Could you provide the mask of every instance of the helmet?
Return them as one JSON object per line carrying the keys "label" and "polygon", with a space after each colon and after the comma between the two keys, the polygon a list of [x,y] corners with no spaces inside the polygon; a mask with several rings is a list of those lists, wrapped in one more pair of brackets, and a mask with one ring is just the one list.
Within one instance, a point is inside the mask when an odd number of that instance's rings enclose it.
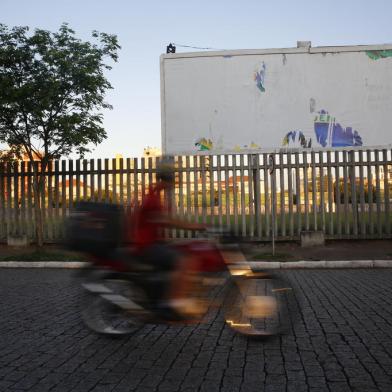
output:
{"label": "helmet", "polygon": [[174,157],[170,156],[166,156],[157,162],[156,174],[157,180],[157,181],[162,180],[160,181],[169,182],[174,182],[175,176],[175,172]]}

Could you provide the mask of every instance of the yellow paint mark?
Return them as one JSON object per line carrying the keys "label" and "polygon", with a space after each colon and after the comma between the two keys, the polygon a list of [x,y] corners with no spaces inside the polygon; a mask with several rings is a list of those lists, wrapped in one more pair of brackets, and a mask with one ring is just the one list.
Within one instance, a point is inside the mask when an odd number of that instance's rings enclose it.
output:
{"label": "yellow paint mark", "polygon": [[236,323],[231,320],[226,320],[226,324],[227,322],[230,326],[237,327],[251,327],[251,324],[247,323]]}
{"label": "yellow paint mark", "polygon": [[279,289],[273,289],[270,291],[274,292],[289,291],[293,289],[291,288],[281,288]]}

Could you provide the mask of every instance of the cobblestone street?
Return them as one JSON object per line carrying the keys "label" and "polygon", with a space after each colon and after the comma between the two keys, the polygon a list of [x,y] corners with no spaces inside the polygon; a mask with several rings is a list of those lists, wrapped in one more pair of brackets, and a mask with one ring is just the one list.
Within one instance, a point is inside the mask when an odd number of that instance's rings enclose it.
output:
{"label": "cobblestone street", "polygon": [[1,269],[0,274],[0,391],[50,391],[116,391],[278,391],[337,391],[392,391],[392,270],[329,270],[291,271],[284,274],[295,289],[297,301],[292,308],[301,307],[300,319],[287,335],[266,341],[248,339],[232,332],[224,323],[219,313],[210,324],[191,326],[146,325],[132,336],[116,339],[99,336],[89,331],[81,322],[78,305],[81,290],[71,271],[65,270],[47,270]]}

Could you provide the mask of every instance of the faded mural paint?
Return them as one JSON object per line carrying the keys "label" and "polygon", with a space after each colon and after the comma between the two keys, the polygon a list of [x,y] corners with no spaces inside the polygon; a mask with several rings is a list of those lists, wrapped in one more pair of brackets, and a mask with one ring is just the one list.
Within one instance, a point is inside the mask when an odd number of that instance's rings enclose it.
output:
{"label": "faded mural paint", "polygon": [[262,65],[260,70],[255,72],[254,75],[254,80],[256,81],[256,85],[258,89],[262,92],[265,92],[265,78],[266,66],[263,60]]}
{"label": "faded mural paint", "polygon": [[236,145],[234,147],[234,151],[236,151],[240,152],[244,150],[255,149],[260,149],[261,147],[261,146],[257,144],[252,141],[249,145],[242,145],[244,146]]}
{"label": "faded mural paint", "polygon": [[312,146],[312,138],[306,138],[303,132],[299,130],[292,130],[294,131],[289,131],[284,137],[282,142],[282,146],[287,147],[294,147],[311,148]]}
{"label": "faded mural paint", "polygon": [[[349,126],[345,127],[336,121],[335,117],[332,117],[326,110],[322,109],[318,113],[314,119],[314,123],[313,126],[315,135],[315,139],[318,144],[323,147],[359,147],[363,145],[362,138],[358,131]],[[288,132],[284,137],[282,143],[282,147],[293,147],[312,148],[312,138],[310,137],[306,138],[302,130],[294,130]]]}
{"label": "faded mural paint", "polygon": [[165,62],[165,100],[165,117],[164,142],[166,151],[200,152],[249,151],[253,149],[300,148],[329,148],[388,145],[392,137],[388,125],[390,121],[392,81],[392,46],[368,46],[366,51],[355,47],[345,50],[325,48],[325,52],[304,53],[290,52],[230,52],[230,61],[222,51],[222,56],[198,55]]}
{"label": "faded mural paint", "polygon": [[[222,147],[218,147],[222,144],[220,140],[216,143],[210,139],[208,139],[204,137],[203,137],[196,140],[195,145],[197,151],[208,151],[213,150],[218,151],[222,149]],[[241,146],[236,144],[233,148],[234,151],[238,151],[239,152],[245,149],[259,149],[262,147],[252,141],[251,141],[249,145],[245,145]]]}
{"label": "faded mural paint", "polygon": [[328,112],[324,110],[320,110],[314,121],[314,129],[317,140],[322,147],[342,147],[361,146],[363,145],[362,138],[357,130],[353,130],[351,126],[345,127],[338,123],[334,117],[330,116]]}
{"label": "faded mural paint", "polygon": [[378,50],[380,51],[374,50],[376,51],[366,51],[367,56],[373,60],[378,60],[384,58],[392,57],[392,50]]}
{"label": "faded mural paint", "polygon": [[213,141],[212,143],[211,139],[207,139],[204,137],[203,137],[196,140],[195,145],[196,146],[198,151],[208,151],[213,149]]}

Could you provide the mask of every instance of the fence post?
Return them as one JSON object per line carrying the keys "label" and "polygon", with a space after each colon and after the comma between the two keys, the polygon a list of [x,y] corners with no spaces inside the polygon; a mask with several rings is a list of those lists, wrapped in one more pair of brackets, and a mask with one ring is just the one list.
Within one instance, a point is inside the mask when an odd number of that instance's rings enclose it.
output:
{"label": "fence post", "polygon": [[356,187],[355,164],[355,151],[353,150],[349,152],[349,163],[350,173],[349,171],[351,190],[351,199],[353,218],[353,235],[356,236],[358,235],[358,206],[356,194]]}
{"label": "fence post", "polygon": [[255,216],[255,225],[257,233],[259,233],[259,229],[257,228],[261,227],[260,204],[261,195],[260,194],[260,186],[258,164],[258,155],[252,153],[251,158],[252,175],[253,191],[253,201],[254,209],[253,209]]}
{"label": "fence post", "polygon": [[[165,194],[164,194],[170,215],[173,216],[176,214],[175,192],[175,160],[174,156],[167,156],[164,163],[162,164],[166,164],[165,163],[169,166],[169,170],[173,170],[173,180],[172,187],[168,189],[165,189]],[[149,177],[149,186],[151,186],[152,178],[152,174],[150,179]],[[150,157],[148,161],[149,163],[149,169],[151,169],[150,161],[151,159]]]}
{"label": "fence post", "polygon": [[275,199],[275,194],[276,190],[275,185],[275,158],[273,154],[270,154],[268,159],[269,159],[268,163],[269,169],[269,174],[271,178],[271,218],[272,240],[272,255],[275,256],[275,232],[276,220]]}
{"label": "fence post", "polygon": [[384,182],[384,213],[385,219],[384,221],[385,225],[384,230],[384,234],[390,235],[391,230],[390,229],[390,212],[389,191],[389,177],[388,156],[387,151],[385,148],[383,151],[383,160]]}

